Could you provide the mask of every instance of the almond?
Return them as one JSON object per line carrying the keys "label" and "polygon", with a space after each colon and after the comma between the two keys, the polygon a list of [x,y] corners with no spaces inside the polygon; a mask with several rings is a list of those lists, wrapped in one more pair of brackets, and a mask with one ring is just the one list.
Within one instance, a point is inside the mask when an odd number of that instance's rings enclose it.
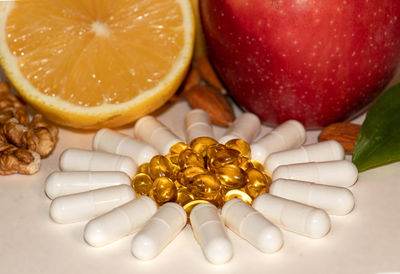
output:
{"label": "almond", "polygon": [[201,83],[201,77],[199,72],[197,68],[193,66],[192,66],[185,79],[182,85],[182,91],[184,92],[188,90],[192,87]]}
{"label": "almond", "polygon": [[227,92],[226,91],[223,85],[219,79],[215,71],[208,58],[204,56],[197,59],[196,62],[197,67],[201,76],[207,83],[220,90],[223,92]]}
{"label": "almond", "polygon": [[233,110],[231,105],[225,96],[221,94],[218,90],[210,86],[206,85],[199,85],[192,86],[190,89],[183,93],[183,95],[186,99],[192,108],[199,108],[205,110],[209,115],[211,122],[216,125],[223,126],[228,126],[235,119],[234,115]]}
{"label": "almond", "polygon": [[319,141],[334,140],[338,141],[344,148],[346,154],[352,154],[357,137],[362,126],[357,124],[346,122],[342,122],[340,123],[335,123],[328,126],[322,130],[318,138]]}

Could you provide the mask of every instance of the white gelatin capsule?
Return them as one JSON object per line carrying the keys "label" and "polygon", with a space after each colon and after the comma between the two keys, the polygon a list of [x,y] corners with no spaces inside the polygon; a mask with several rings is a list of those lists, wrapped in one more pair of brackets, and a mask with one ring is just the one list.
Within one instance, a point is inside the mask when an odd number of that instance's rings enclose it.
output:
{"label": "white gelatin capsule", "polygon": [[152,116],[144,116],[136,122],[134,129],[134,134],[138,139],[148,143],[154,147],[158,152],[165,155],[168,154],[170,147],[176,143],[183,142],[174,134],[162,123]]}
{"label": "white gelatin capsule", "polygon": [[354,207],[354,197],[351,191],[346,188],[317,184],[309,182],[294,180],[282,179],[278,179],[271,184],[269,190],[270,194],[319,208],[325,210],[328,214],[337,215],[345,215],[352,211]]}
{"label": "white gelatin capsule", "polygon": [[152,157],[159,153],[150,145],[144,142],[135,139],[131,137],[109,129],[104,128],[98,131],[94,137],[93,142],[93,146],[94,150],[99,151],[117,154],[127,156],[133,159],[139,165],[150,161]]}
{"label": "white gelatin capsule", "polygon": [[84,238],[89,245],[96,247],[101,247],[116,241],[141,229],[144,225],[154,214],[157,210],[157,205],[154,200],[147,196],[142,196],[118,207],[88,222],[84,231]]}
{"label": "white gelatin capsule", "polygon": [[108,153],[104,152],[92,151],[77,149],[67,149],[61,154],[59,162],[60,168],[63,171],[116,171],[125,172],[132,179],[136,173],[137,168],[137,164],[130,157]]}
{"label": "white gelatin capsule", "polygon": [[46,180],[45,185],[45,191],[50,200],[60,196],[88,191],[101,188],[118,185],[131,185],[131,180],[127,174],[123,172],[103,171],[72,171],[70,172],[54,172],[49,175]]}
{"label": "white gelatin capsule", "polygon": [[344,159],[344,150],[341,144],[334,140],[330,140],[310,145],[306,145],[299,148],[278,152],[273,153],[267,157],[264,165],[267,170],[272,173],[278,166],[299,163],[314,162],[331,161],[336,160],[340,160]]}
{"label": "white gelatin capsule", "polygon": [[331,226],[330,219],[326,212],[320,209],[303,204],[290,200],[268,194],[260,194],[253,202],[253,207],[273,223],[293,232],[312,238],[321,238],[329,232]]}
{"label": "white gelatin capsule", "polygon": [[348,187],[352,185],[357,181],[358,175],[357,167],[351,162],[346,160],[336,160],[338,161],[316,162],[304,163],[280,166],[273,171],[272,176],[272,180],[274,181],[280,178],[312,182],[319,184],[321,184],[342,187]]}
{"label": "white gelatin capsule", "polygon": [[213,131],[208,113],[201,109],[193,109],[186,114],[184,120],[184,130],[186,142],[190,144],[193,139],[200,137],[207,137],[214,138]]}
{"label": "white gelatin capsule", "polygon": [[232,244],[227,235],[225,227],[218,213],[218,209],[213,205],[209,203],[203,203],[195,206],[192,210],[190,216],[190,221],[194,235],[200,246],[207,260],[214,264],[222,264],[227,262],[233,257],[233,251]]}
{"label": "white gelatin capsule", "polygon": [[239,199],[235,198],[224,204],[222,208],[221,214],[227,227],[250,243],[262,252],[269,253],[279,250],[283,244],[283,239],[281,230],[269,221],[260,213],[246,203]]}
{"label": "white gelatin capsule", "polygon": [[133,238],[131,246],[131,251],[134,256],[142,260],[149,260],[155,258],[180,232],[186,224],[187,220],[187,215],[184,209],[176,203],[169,202],[161,206],[158,210],[138,233]]}
{"label": "white gelatin capsule", "polygon": [[292,149],[297,148],[305,142],[306,138],[306,134],[304,126],[299,122],[295,120],[288,120],[277,127],[260,139],[249,146],[251,147],[252,159],[264,163],[266,158],[272,153]]}
{"label": "white gelatin capsule", "polygon": [[255,115],[251,113],[247,112],[242,114],[238,117],[235,120],[229,127],[223,136],[219,139],[219,143],[224,144],[232,139],[242,139],[248,143],[250,143],[255,139],[259,133],[261,129],[261,124],[259,118]]}
{"label": "white gelatin capsule", "polygon": [[125,185],[121,185],[117,186],[113,186],[80,193],[57,197],[52,202],[50,206],[50,215],[53,220],[58,223],[70,223],[88,220],[111,210],[112,209],[130,201],[134,199],[136,195],[132,187]]}

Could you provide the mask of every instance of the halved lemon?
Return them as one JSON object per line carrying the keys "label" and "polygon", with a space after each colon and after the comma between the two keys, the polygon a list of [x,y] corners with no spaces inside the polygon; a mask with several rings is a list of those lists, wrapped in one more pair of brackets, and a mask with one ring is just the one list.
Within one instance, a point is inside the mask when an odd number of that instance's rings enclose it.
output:
{"label": "halved lemon", "polygon": [[93,129],[104,127],[115,127],[127,124],[155,110],[165,103],[175,92],[184,78],[192,57],[194,40],[194,17],[190,0],[18,0],[14,1],[0,1],[0,62],[8,77],[22,97],[50,120],[62,125],[76,128]]}

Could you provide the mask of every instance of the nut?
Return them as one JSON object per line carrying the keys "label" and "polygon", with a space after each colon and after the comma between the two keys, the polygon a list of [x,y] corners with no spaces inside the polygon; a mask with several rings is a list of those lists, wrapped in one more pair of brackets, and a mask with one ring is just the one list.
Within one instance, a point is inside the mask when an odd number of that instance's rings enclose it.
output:
{"label": "nut", "polygon": [[204,56],[197,59],[196,62],[197,67],[201,76],[206,82],[222,92],[226,92],[225,88],[224,87],[218,77],[208,58]]}
{"label": "nut", "polygon": [[233,110],[229,102],[225,96],[221,94],[218,90],[210,86],[206,85],[199,85],[192,86],[190,89],[183,93],[183,95],[189,104],[193,108],[198,108],[202,109],[208,113],[210,117],[211,122],[217,125],[222,126],[228,126],[235,119],[234,115]]}
{"label": "nut", "polygon": [[338,141],[342,145],[344,149],[346,154],[352,154],[357,137],[362,126],[357,124],[346,122],[341,123],[335,123],[330,125],[323,129],[318,138],[319,141],[334,140]]}
{"label": "nut", "polygon": [[200,84],[201,82],[201,77],[199,72],[197,68],[193,66],[192,66],[186,77],[182,86],[183,92],[184,92],[188,90],[194,86]]}
{"label": "nut", "polygon": [[40,166],[40,158],[48,156],[54,148],[57,141],[58,129],[44,120],[41,114],[36,114],[33,119],[29,122],[29,116],[27,112],[26,107],[15,95],[11,94],[9,86],[4,82],[0,82],[0,175],[7,175],[16,173],[25,174],[33,174],[37,172]]}

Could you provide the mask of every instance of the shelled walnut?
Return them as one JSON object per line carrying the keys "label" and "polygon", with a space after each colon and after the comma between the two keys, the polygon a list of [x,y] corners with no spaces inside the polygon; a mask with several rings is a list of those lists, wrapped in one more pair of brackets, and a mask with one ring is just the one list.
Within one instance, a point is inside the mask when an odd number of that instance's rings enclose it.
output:
{"label": "shelled walnut", "polygon": [[5,175],[17,173],[24,174],[32,174],[38,172],[40,165],[40,158],[47,157],[53,150],[57,141],[58,132],[58,128],[46,122],[41,114],[36,114],[30,122],[29,116],[25,105],[15,96],[11,94],[10,89],[6,82],[0,82],[0,175]]}

